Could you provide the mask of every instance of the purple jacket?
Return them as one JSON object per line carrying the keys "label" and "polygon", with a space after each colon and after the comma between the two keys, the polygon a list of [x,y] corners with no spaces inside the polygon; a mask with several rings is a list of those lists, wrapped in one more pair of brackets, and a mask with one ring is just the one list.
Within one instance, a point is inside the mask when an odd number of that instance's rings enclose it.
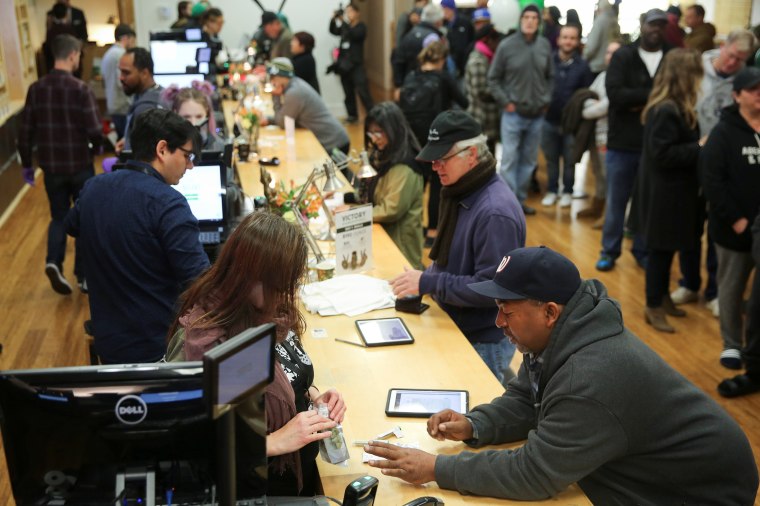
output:
{"label": "purple jacket", "polygon": [[503,332],[495,326],[497,308],[493,299],[479,295],[468,288],[466,284],[492,279],[500,261],[510,250],[525,246],[526,230],[524,215],[517,198],[498,174],[494,174],[487,184],[462,200],[447,266],[443,268],[434,262],[422,275],[420,281],[420,294],[430,294],[454,321],[470,342],[498,342],[504,337]]}

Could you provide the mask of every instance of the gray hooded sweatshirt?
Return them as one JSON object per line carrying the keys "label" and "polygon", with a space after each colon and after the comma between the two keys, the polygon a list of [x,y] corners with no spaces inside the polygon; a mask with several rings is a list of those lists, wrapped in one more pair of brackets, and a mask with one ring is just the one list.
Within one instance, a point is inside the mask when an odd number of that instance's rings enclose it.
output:
{"label": "gray hooded sweatshirt", "polygon": [[758,472],[749,442],[739,426],[721,407],[672,368],[624,327],[618,303],[608,297],[604,287],[597,279],[583,282],[560,316],[542,356],[543,362],[536,399],[532,393],[526,362],[503,396],[468,413],[479,439],[467,442],[473,447],[528,439],[524,446],[515,450],[496,450],[437,456],[435,467],[436,480],[442,488],[455,489],[462,493],[532,501],[552,497],[576,481],[594,504],[681,505],[689,504],[752,505],[758,488]]}

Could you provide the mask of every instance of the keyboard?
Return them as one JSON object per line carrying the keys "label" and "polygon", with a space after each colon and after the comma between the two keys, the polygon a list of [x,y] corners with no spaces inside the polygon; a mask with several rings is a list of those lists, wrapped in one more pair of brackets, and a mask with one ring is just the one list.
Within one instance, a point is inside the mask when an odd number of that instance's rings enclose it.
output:
{"label": "keyboard", "polygon": [[221,244],[221,236],[220,232],[216,231],[201,231],[199,237],[200,242],[203,244]]}

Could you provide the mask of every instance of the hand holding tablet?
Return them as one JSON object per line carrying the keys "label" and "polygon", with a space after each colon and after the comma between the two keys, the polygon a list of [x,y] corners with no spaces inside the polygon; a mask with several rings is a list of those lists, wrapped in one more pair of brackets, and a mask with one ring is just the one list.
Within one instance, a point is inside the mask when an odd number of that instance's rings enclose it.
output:
{"label": "hand holding tablet", "polygon": [[400,388],[394,388],[389,390],[385,411],[387,416],[410,417],[417,417],[426,418],[447,409],[462,414],[466,413],[468,409],[468,392],[463,390],[406,389]]}

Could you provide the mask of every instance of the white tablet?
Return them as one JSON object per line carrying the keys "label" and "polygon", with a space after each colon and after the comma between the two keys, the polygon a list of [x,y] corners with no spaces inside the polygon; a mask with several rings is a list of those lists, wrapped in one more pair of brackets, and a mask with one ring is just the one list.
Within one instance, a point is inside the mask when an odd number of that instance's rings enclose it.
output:
{"label": "white tablet", "polygon": [[393,388],[389,390],[385,411],[387,416],[410,417],[422,417],[426,418],[445,409],[450,409],[464,415],[468,409],[468,392],[463,390],[446,390]]}
{"label": "white tablet", "polygon": [[397,317],[385,318],[361,320],[355,321],[359,334],[367,347],[407,344],[412,344],[414,339],[402,319]]}

